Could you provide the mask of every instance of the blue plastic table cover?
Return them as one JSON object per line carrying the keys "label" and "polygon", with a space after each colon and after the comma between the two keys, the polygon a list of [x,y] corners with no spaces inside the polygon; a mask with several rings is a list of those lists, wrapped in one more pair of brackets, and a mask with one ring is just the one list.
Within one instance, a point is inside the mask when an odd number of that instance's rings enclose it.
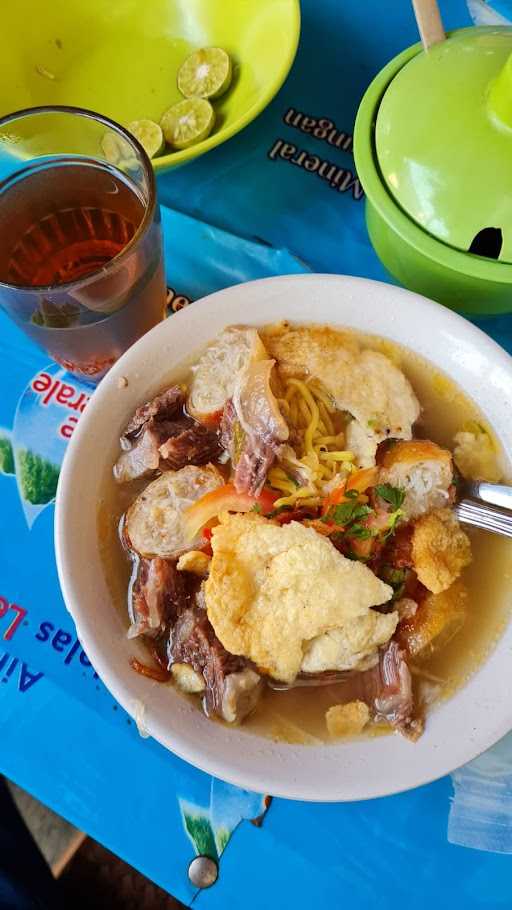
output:
{"label": "blue plastic table cover", "polygon": [[[65,447],[91,392],[52,363],[0,314],[0,354],[4,377],[0,402],[0,770],[187,904],[216,908],[273,906],[302,909],[310,906],[389,907],[412,899],[416,907],[502,908],[512,903],[512,860],[508,855],[466,849],[448,842],[447,827],[453,789],[449,778],[399,796],[359,803],[326,805],[274,800],[261,825],[250,824],[266,810],[264,795],[246,793],[197,771],[152,741],[140,737],[133,722],[108,694],[83,652],[60,594],[54,560],[52,490]],[[363,196],[350,150],[356,104],[373,74],[394,54],[417,38],[408,0],[384,4],[376,0],[302,0],[302,34],[298,57],[286,85],[263,115],[235,139],[196,162],[158,178],[165,234],[167,277],[177,305],[233,283],[269,275],[314,270],[349,273],[389,280],[369,245],[364,224]],[[186,867],[197,851],[221,857],[218,883],[198,894],[189,883]],[[45,464],[45,495],[33,496],[23,477],[23,452]],[[442,11],[447,27],[471,24],[464,0],[444,0]],[[481,325],[506,347],[512,350],[512,322],[504,317]]]}

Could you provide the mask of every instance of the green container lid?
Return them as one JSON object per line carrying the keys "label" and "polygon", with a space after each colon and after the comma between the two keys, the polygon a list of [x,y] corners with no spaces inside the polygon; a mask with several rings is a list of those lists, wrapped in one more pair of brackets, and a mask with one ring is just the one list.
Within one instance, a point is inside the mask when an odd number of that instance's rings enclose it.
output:
{"label": "green container lid", "polygon": [[[404,211],[429,234],[455,249],[474,252],[512,263],[512,28],[458,31],[426,52],[419,52],[394,77],[385,92],[378,110],[375,134],[377,160],[388,189]],[[492,252],[482,244],[486,239]]]}

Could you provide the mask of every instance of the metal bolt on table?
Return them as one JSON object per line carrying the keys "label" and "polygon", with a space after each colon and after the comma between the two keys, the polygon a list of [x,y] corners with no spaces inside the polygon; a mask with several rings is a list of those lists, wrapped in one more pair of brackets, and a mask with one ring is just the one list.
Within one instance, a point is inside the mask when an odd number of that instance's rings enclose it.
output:
{"label": "metal bolt on table", "polygon": [[214,860],[207,856],[203,855],[199,855],[190,862],[188,869],[188,875],[191,882],[194,886],[203,889],[212,886],[216,881],[218,877],[218,865]]}

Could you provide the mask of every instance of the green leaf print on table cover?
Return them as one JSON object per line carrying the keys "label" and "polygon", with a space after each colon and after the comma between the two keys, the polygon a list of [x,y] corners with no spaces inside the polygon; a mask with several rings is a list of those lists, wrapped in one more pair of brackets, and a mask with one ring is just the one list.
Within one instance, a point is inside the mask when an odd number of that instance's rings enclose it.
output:
{"label": "green leaf print on table cover", "polygon": [[2,428],[0,428],[0,474],[15,475],[15,470],[14,455],[11,440],[11,435],[10,431]]}
{"label": "green leaf print on table cover", "polygon": [[19,485],[24,498],[28,502],[34,505],[45,505],[54,500],[60,471],[59,467],[31,451],[20,449],[17,453],[17,462],[19,471]]}

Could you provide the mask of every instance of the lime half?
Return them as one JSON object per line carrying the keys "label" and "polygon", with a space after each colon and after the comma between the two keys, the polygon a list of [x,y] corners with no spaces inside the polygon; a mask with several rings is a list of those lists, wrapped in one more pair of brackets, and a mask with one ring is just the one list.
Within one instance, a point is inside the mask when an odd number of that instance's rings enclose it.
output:
{"label": "lime half", "polygon": [[232,64],[229,56],[222,48],[214,47],[208,47],[196,51],[189,56],[180,67],[177,78],[177,83],[179,90],[185,97],[216,98],[223,94],[230,87],[232,76]]}
{"label": "lime half", "polygon": [[200,98],[187,98],[169,108],[162,117],[160,124],[167,142],[175,149],[185,149],[207,138],[214,126],[215,116],[212,106],[208,101]]}
{"label": "lime half", "polygon": [[111,131],[104,134],[101,140],[101,151],[108,162],[115,165],[121,160],[125,158],[129,158],[133,153],[133,149],[127,141],[117,134]]}
{"label": "lime half", "polygon": [[161,127],[156,123],[149,119],[141,119],[133,121],[128,125],[128,129],[140,143],[150,158],[154,157],[163,151],[165,143]]}

